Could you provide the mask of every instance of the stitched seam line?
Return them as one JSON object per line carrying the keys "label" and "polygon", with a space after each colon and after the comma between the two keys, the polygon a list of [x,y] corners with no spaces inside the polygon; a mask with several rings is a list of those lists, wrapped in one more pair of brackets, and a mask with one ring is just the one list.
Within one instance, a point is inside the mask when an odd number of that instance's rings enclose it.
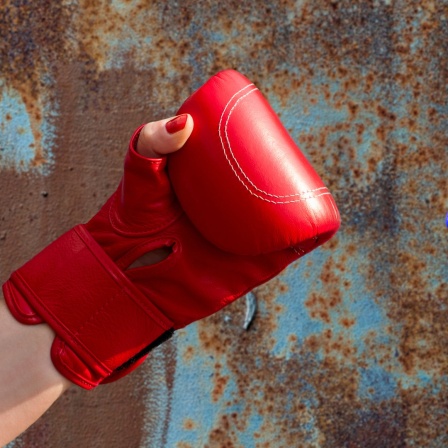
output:
{"label": "stitched seam line", "polygon": [[247,190],[250,194],[264,201],[274,204],[283,204],[296,203],[316,198],[326,195],[331,195],[331,194],[328,190],[325,192],[318,194],[311,195],[307,197],[304,197],[297,199],[285,201],[278,201],[270,200],[259,195],[250,190],[243,182],[243,185]]}
{"label": "stitched seam line", "polygon": [[220,118],[218,132],[224,154],[226,159],[235,175],[240,182],[251,194],[260,199],[276,204],[281,204],[297,202],[326,194],[330,194],[326,187],[322,187],[293,194],[283,195],[277,195],[269,193],[259,188],[251,181],[238,162],[232,150],[230,140],[227,131],[229,121],[231,115],[238,104],[242,100],[252,93],[258,90],[256,87],[243,95],[237,100],[229,112],[224,128],[224,131],[228,145],[229,151],[235,163],[244,177],[254,189],[268,196],[278,198],[284,198],[302,196],[314,192],[322,190],[327,190],[327,192],[314,196],[310,196],[306,198],[300,198],[296,200],[284,201],[278,201],[270,200],[258,195],[250,190],[246,184],[241,178],[233,166],[227,154],[221,132],[223,118],[226,110],[233,99],[236,96],[248,87],[253,86],[253,84],[250,84],[237,92],[231,97],[224,108]]}

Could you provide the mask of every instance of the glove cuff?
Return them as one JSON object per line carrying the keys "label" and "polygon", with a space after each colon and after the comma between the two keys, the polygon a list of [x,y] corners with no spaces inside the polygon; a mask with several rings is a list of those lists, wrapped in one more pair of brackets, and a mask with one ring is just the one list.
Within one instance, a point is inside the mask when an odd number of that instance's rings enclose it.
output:
{"label": "glove cuff", "polygon": [[112,375],[114,371],[142,353],[157,340],[163,340],[166,333],[170,334],[173,324],[129,280],[92,237],[84,226],[80,225],[63,235],[12,275],[3,287],[6,302],[13,316],[22,323],[33,324],[45,321],[57,334],[51,350],[52,361],[61,374],[74,383],[86,389],[91,389]]}

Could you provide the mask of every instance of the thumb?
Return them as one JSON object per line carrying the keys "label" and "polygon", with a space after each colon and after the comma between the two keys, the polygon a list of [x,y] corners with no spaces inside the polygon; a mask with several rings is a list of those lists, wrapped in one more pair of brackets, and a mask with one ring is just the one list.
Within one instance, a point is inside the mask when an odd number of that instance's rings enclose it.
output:
{"label": "thumb", "polygon": [[192,117],[188,114],[183,114],[175,117],[148,123],[142,129],[137,144],[137,152],[146,157],[151,158],[159,158],[176,151],[184,145],[191,133],[194,125]]}

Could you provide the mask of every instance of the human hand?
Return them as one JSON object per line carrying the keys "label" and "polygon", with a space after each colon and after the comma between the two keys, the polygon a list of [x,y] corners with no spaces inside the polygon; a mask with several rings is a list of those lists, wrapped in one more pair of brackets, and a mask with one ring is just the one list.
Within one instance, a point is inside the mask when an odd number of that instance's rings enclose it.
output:
{"label": "human hand", "polygon": [[252,83],[236,72],[226,70],[213,77],[183,104],[176,119],[153,123],[139,128],[131,139],[122,180],[118,188],[95,217],[63,235],[15,273],[4,286],[5,298],[14,317],[25,324],[49,323],[57,335],[51,349],[52,361],[58,370],[71,381],[87,389],[118,379],[141,363],[150,349],[167,339],[174,331],[215,312],[277,274],[293,261],[331,238],[339,226],[339,215],[332,196],[312,167],[296,146],[266,101]]}
{"label": "human hand", "polygon": [[185,144],[193,129],[193,118],[188,114],[183,114],[178,116],[158,121],[147,123],[142,129],[139,135],[136,148],[137,152],[146,157],[151,158],[160,158],[178,150]]}

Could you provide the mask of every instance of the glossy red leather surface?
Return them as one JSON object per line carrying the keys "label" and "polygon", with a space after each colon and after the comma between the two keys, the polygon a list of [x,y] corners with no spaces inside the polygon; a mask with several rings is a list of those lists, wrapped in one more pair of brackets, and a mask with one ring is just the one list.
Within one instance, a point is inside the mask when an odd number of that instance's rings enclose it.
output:
{"label": "glossy red leather surface", "polygon": [[[193,134],[182,150],[170,157],[169,171],[176,194],[184,210],[201,233],[215,245],[230,252],[248,255],[267,253],[293,246],[317,235],[323,240],[325,234],[332,235],[338,214],[332,197],[320,178],[283,126],[275,113],[255,85],[238,72],[228,70],[217,74],[189,98],[177,113],[191,113],[195,123]],[[211,95],[216,98],[221,107],[207,108]]]}
{"label": "glossy red leather surface", "polygon": [[[126,158],[123,178],[117,190],[92,220],[71,230],[18,270],[4,286],[5,297],[12,314],[23,323],[34,324],[45,321],[55,330],[57,337],[52,349],[52,359],[59,371],[73,382],[87,389],[117,379],[137,366],[138,362],[119,371],[115,370],[169,329],[177,329],[213,313],[277,274],[290,263],[329,239],[339,228],[339,216],[334,200],[314,170],[291,139],[266,101],[246,78],[234,71],[226,71],[214,76],[179,109],[194,116],[195,128],[186,146],[168,159],[146,159],[134,151],[138,129],[132,138]],[[164,247],[170,247],[171,255],[157,264],[129,269],[133,262],[149,251]]]}

